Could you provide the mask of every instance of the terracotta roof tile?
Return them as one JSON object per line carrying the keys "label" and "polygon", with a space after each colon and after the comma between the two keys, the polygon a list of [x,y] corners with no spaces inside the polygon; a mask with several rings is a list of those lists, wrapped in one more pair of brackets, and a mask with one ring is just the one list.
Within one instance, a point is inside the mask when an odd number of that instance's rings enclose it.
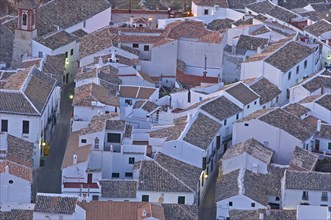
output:
{"label": "terracotta roof tile", "polygon": [[249,104],[250,103],[259,98],[259,96],[253,91],[248,87],[242,83],[239,83],[235,85],[227,89],[226,88],[226,92],[232,96],[245,105]]}
{"label": "terracotta roof tile", "polygon": [[111,180],[102,180],[100,181],[101,187],[101,196],[104,198],[136,198],[137,185],[137,181],[135,180],[119,180],[113,179]]}
{"label": "terracotta roof tile", "polygon": [[198,207],[193,205],[173,204],[162,204],[162,205],[164,209],[165,219],[169,220],[173,219],[180,220],[198,220]]}
{"label": "terracotta roof tile", "polygon": [[260,96],[260,104],[262,105],[273,100],[275,98],[281,93],[281,90],[275,85],[269,81],[265,78],[262,78],[252,83],[250,86],[251,89]]}
{"label": "terracotta roof tile", "polygon": [[291,103],[293,104],[286,105],[283,109],[288,112],[298,117],[300,117],[309,112],[310,112],[310,109],[300,104],[296,103]]}
{"label": "terracotta roof tile", "polygon": [[326,94],[324,95],[316,101],[314,102],[316,103],[323,107],[329,111],[331,111],[331,94]]}
{"label": "terracotta roof tile", "polygon": [[77,201],[77,197],[73,196],[66,195],[60,194],[44,194],[38,193],[36,197],[36,201],[34,209],[34,212],[48,213],[53,214],[65,214],[70,215],[74,213],[75,211]]}
{"label": "terracotta roof tile", "polygon": [[299,147],[296,147],[293,153],[290,163],[290,168],[291,170],[304,171],[314,171],[319,157],[318,155],[308,151]]}
{"label": "terracotta roof tile", "polygon": [[73,42],[79,39],[76,36],[69,33],[63,30],[50,34],[50,35],[38,37],[35,41],[53,50],[57,49]]}
{"label": "terracotta roof tile", "polygon": [[295,171],[287,170],[284,177],[285,181],[285,189],[302,190],[326,191],[331,191],[331,185],[329,184],[331,181],[331,174],[329,173],[313,172],[307,172]]}
{"label": "terracotta roof tile", "polygon": [[193,0],[194,4],[201,6],[206,6],[213,7],[214,5],[218,5],[223,8],[228,8],[228,1],[226,0]]}
{"label": "terracotta roof tile", "polygon": [[17,209],[13,209],[9,211],[0,211],[0,219],[13,220],[18,220],[16,219],[25,220],[32,220],[33,218],[33,210],[27,210]]}

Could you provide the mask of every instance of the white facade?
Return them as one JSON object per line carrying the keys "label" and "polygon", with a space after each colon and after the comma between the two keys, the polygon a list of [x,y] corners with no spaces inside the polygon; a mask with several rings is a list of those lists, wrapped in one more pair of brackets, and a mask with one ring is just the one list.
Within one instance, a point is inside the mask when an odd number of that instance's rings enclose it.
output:
{"label": "white facade", "polygon": [[[253,120],[242,122],[234,123],[233,128],[233,136],[232,143],[237,144],[243,141],[252,137],[270,148],[275,152],[273,158],[275,163],[284,165],[289,164],[292,155],[294,151],[296,146],[305,147],[307,150],[307,144],[310,151],[312,144],[310,140],[302,141],[298,139],[286,132],[278,128],[272,126],[264,122],[257,119],[251,119]],[[268,131],[266,132],[260,132],[262,131]]]}
{"label": "white facade", "polygon": [[86,219],[86,211],[82,208],[76,204],[75,210],[73,214],[61,214],[57,213],[55,214],[51,213],[33,212],[33,220],[46,219],[52,219],[75,220],[79,219],[82,220]]}
{"label": "white facade", "polygon": [[241,154],[232,158],[226,159],[222,159],[222,167],[223,175],[225,175],[234,171],[240,169],[244,168],[253,172],[261,173],[266,174],[268,173],[268,164],[257,159],[249,154],[245,152]]}
{"label": "white facade", "polygon": [[41,54],[44,58],[47,55],[51,55],[66,54],[67,56],[65,61],[64,74],[64,82],[73,82],[78,68],[79,54],[79,43],[78,41],[74,41],[69,43],[68,44],[55,49],[54,50],[45,46],[34,40],[32,42],[32,56],[35,57],[40,57]]}
{"label": "white facade", "polygon": [[[233,209],[242,210],[252,210],[265,209],[266,207],[259,203],[251,199],[244,195],[239,194],[239,195],[234,196],[217,202],[217,206],[216,215],[217,219],[227,219],[225,218],[229,216],[229,210]],[[232,206],[229,206],[229,202],[232,202]],[[255,207],[252,207],[252,203],[256,204],[255,205]]]}
{"label": "white facade", "polygon": [[156,203],[158,203],[162,193],[163,195],[163,199],[164,199],[163,203],[177,204],[178,202],[178,197],[180,196],[184,196],[185,198],[185,204],[188,205],[193,205],[195,200],[194,199],[195,196],[193,192],[189,193],[190,192],[165,192],[145,191],[137,191],[136,196],[137,194],[137,199],[138,201],[142,201],[142,196],[144,195],[148,195],[149,197],[149,202]]}
{"label": "white facade", "polygon": [[[0,113],[0,120],[8,120],[8,134],[21,138],[34,144],[35,145],[34,154],[34,168],[39,167],[40,159],[41,155],[43,155],[42,148],[42,142],[49,142],[54,131],[53,117],[57,114],[59,109],[60,91],[60,87],[55,87],[50,96],[43,112],[41,116],[26,115],[22,114],[8,113]],[[23,121],[29,121],[29,134],[23,134]],[[46,132],[41,136],[42,132],[45,128]]]}
{"label": "white facade", "polygon": [[31,182],[28,181],[6,172],[4,173],[0,173],[0,204],[10,202],[27,203],[31,202]]}

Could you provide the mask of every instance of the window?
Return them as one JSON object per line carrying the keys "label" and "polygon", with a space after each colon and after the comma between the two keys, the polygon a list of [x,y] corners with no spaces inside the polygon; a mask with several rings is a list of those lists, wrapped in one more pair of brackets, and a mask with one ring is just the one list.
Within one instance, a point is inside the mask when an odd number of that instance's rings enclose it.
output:
{"label": "window", "polygon": [[38,53],[38,57],[41,58],[43,58],[43,52],[39,51]]}
{"label": "window", "polygon": [[97,195],[92,195],[92,200],[97,201],[99,200],[99,196]]}
{"label": "window", "polygon": [[224,127],[227,123],[227,120],[225,118],[224,123]]}
{"label": "window", "polygon": [[303,191],[302,196],[302,200],[308,200],[308,191]]}
{"label": "window", "polygon": [[22,25],[26,26],[27,24],[27,14],[25,13],[23,13],[22,20]]}
{"label": "window", "polygon": [[178,196],[178,204],[185,204],[185,196]]}
{"label": "window", "polygon": [[208,15],[209,14],[209,10],[207,9],[204,10],[204,15]]}
{"label": "window", "polygon": [[322,192],[321,200],[324,201],[328,201],[328,192]]}
{"label": "window", "polygon": [[126,104],[131,105],[132,105],[132,100],[126,99],[125,102]]}
{"label": "window", "polygon": [[121,134],[117,133],[108,133],[107,136],[107,142],[110,143],[120,143],[121,138]]}
{"label": "window", "polygon": [[275,200],[278,201],[281,199],[278,197],[276,197]]}
{"label": "window", "polygon": [[250,105],[247,105],[247,109],[251,108],[250,107]]}
{"label": "window", "polygon": [[279,96],[277,96],[276,99],[276,103],[280,102],[279,101]]}
{"label": "window", "polygon": [[251,207],[255,207],[255,203],[251,203]]}
{"label": "window", "polygon": [[87,140],[85,139],[81,139],[81,143],[87,143]]}
{"label": "window", "polygon": [[119,178],[120,174],[119,176],[119,173],[112,173],[112,178]]}
{"label": "window", "polygon": [[249,124],[247,123],[245,123],[244,126],[249,126]]}
{"label": "window", "polygon": [[8,120],[1,120],[1,132],[8,132]]}
{"label": "window", "polygon": [[240,119],[239,118],[239,114],[236,115],[236,120]]}
{"label": "window", "polygon": [[329,142],[328,145],[328,149],[331,150],[331,142]]}
{"label": "window", "polygon": [[288,80],[292,79],[291,78],[291,70],[288,74]]}
{"label": "window", "polygon": [[84,21],[83,24],[83,28],[86,28],[86,21]]}
{"label": "window", "polygon": [[257,101],[254,101],[254,105],[258,104],[257,103]]}
{"label": "window", "polygon": [[142,202],[149,202],[149,195],[142,195]]}
{"label": "window", "polygon": [[218,136],[216,138],[216,149],[219,149],[221,145],[221,138],[222,137]]}
{"label": "window", "polygon": [[139,48],[139,44],[134,43],[132,47],[135,48]]}
{"label": "window", "polygon": [[229,206],[233,206],[233,202],[229,202]]}
{"label": "window", "polygon": [[144,45],[144,51],[149,51],[149,45]]}
{"label": "window", "polygon": [[23,134],[29,134],[29,121],[27,121],[23,120],[22,128],[23,132]]}
{"label": "window", "polygon": [[72,56],[74,54],[74,50],[72,49],[71,48],[70,55]]}
{"label": "window", "polygon": [[126,172],[125,175],[125,177],[133,177],[133,173],[131,172]]}
{"label": "window", "polygon": [[134,164],[135,162],[135,158],[133,157],[129,157],[129,164]]}
{"label": "window", "polygon": [[68,58],[68,52],[65,52],[65,58]]}
{"label": "window", "polygon": [[297,66],[296,70],[296,74],[298,74],[300,69],[300,66]]}
{"label": "window", "polygon": [[203,100],[202,97],[199,97],[199,101],[201,102]]}
{"label": "window", "polygon": [[304,68],[307,68],[307,60],[305,60],[304,63]]}
{"label": "window", "polygon": [[9,184],[13,184],[13,180],[9,180]]}

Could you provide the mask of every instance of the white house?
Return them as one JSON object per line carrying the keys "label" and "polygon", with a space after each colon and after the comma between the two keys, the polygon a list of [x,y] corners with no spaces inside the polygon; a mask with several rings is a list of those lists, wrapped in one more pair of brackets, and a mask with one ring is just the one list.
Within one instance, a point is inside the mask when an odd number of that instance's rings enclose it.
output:
{"label": "white house", "polygon": [[[79,44],[78,37],[63,30],[60,30],[56,32],[45,36],[41,36],[37,38],[32,41],[32,57],[37,57],[42,58],[48,55],[54,55],[65,54],[65,61],[63,81],[64,83],[73,82],[74,78],[77,71],[78,65],[77,63],[79,59]],[[53,42],[57,42],[56,44]]]}
{"label": "white house", "polygon": [[0,161],[0,202],[1,206],[6,206],[3,204],[10,203],[30,203],[32,198],[32,194],[33,168],[33,144],[25,140],[16,137],[6,133],[0,133],[0,148],[1,152]]}
{"label": "white house", "polygon": [[331,125],[329,124],[321,124],[321,122],[319,126],[317,129],[318,133],[315,136],[315,145],[314,150],[318,152],[329,153],[330,155],[331,151]]}
{"label": "white house", "polygon": [[192,12],[194,16],[201,16],[212,15],[218,10],[228,8],[228,4],[227,1],[222,1],[224,0],[218,1],[213,1],[199,0],[195,0],[193,1],[192,2]]}
{"label": "white house", "polygon": [[320,96],[313,96],[307,97],[307,98],[300,101],[301,105],[305,106],[306,108],[310,109],[311,113],[310,114],[330,124],[331,122],[331,108],[330,104],[331,98],[331,94],[328,93]]}
{"label": "white house", "polygon": [[330,206],[331,200],[330,201],[331,191],[331,187],[329,183],[331,182],[331,173],[309,172],[304,172],[287,170],[284,175],[284,179],[282,181],[282,200],[281,204],[283,209],[295,209],[299,205],[325,206]]}
{"label": "white house", "polygon": [[62,194],[38,193],[37,193],[35,206],[33,212],[33,219],[58,219],[69,220],[82,219],[86,219],[86,212],[84,209],[77,205],[78,197],[70,195]]}
{"label": "white house", "polygon": [[296,145],[308,150],[311,150],[313,146],[313,137],[317,129],[301,119],[282,109],[277,108],[273,109],[260,110],[242,119],[235,122],[233,126],[233,144],[239,143],[251,137],[270,148],[274,151],[274,162],[280,164],[289,164],[290,158],[295,149]]}
{"label": "white house", "polygon": [[[281,43],[272,44],[264,49],[262,52],[252,56],[242,63],[241,70],[241,80],[263,76],[272,83],[276,85],[282,92],[279,96],[279,102],[284,103],[289,98],[290,94],[288,89],[319,69],[320,65],[319,52],[299,42],[290,41],[281,47]],[[279,48],[275,52],[271,52],[278,47]]]}
{"label": "white house", "polygon": [[269,148],[265,146],[252,138],[232,146],[226,151],[221,159],[222,163],[222,168],[223,176],[233,171],[238,170],[244,168],[253,172],[257,173],[268,174],[268,166],[270,163],[273,155],[273,151]]}
{"label": "white house", "polygon": [[[0,102],[5,104],[1,104],[0,111],[1,131],[26,140],[34,144],[34,167],[38,167],[39,165],[40,156],[44,154],[43,149],[43,143],[47,143],[50,139],[54,131],[54,127],[56,120],[56,115],[58,111],[58,106],[60,95],[60,88],[56,86],[56,81],[42,72],[41,72],[34,66],[33,66],[10,75],[11,76],[4,80],[4,84],[0,90]],[[16,104],[20,102],[20,106]]]}
{"label": "white house", "polygon": [[317,73],[308,78],[304,81],[290,88],[290,102],[297,102],[304,99],[305,98],[311,96],[322,95],[326,93],[331,93],[331,72],[325,69],[322,69]]}

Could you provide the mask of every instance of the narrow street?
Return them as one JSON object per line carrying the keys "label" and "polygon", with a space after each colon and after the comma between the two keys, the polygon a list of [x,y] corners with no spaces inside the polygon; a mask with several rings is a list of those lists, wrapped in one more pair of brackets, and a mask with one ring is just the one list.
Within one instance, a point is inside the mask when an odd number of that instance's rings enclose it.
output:
{"label": "narrow street", "polygon": [[67,142],[69,136],[70,128],[70,117],[72,109],[71,102],[69,96],[73,93],[74,87],[73,83],[64,86],[61,94],[60,111],[60,115],[57,121],[54,134],[51,140],[50,145],[50,150],[49,154],[46,158],[44,167],[40,167],[36,172],[36,191],[46,193],[61,193],[61,166],[65,151]]}
{"label": "narrow street", "polygon": [[204,196],[202,197],[199,208],[199,220],[212,220],[216,219],[216,212],[215,193],[215,188],[218,171],[216,168],[210,177],[209,182],[207,186],[207,190]]}

